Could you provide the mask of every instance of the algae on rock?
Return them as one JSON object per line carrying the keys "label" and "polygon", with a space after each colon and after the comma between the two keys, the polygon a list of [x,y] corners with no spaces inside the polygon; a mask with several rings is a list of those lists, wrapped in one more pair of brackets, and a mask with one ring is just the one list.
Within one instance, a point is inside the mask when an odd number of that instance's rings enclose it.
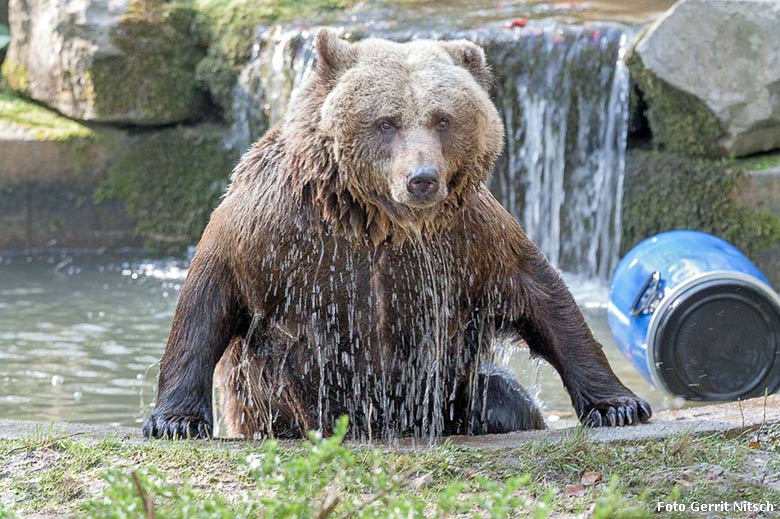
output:
{"label": "algae on rock", "polygon": [[111,164],[105,181],[95,194],[97,201],[117,198],[124,202],[138,232],[151,250],[158,252],[172,252],[181,250],[198,239],[227,185],[234,158],[222,145],[224,129],[213,124],[193,127],[179,127],[156,131],[139,133],[131,137],[129,143]]}
{"label": "algae on rock", "polygon": [[690,229],[704,231],[718,236],[732,243],[754,259],[762,251],[776,245],[780,240],[780,220],[766,211],[756,210],[739,202],[737,196],[744,180],[744,172],[738,162],[691,158],[669,153],[632,149],[627,154],[622,226],[622,253],[626,252],[640,241],[656,233],[676,229]]}
{"label": "algae on rock", "polygon": [[98,114],[116,114],[112,117],[122,117],[135,124],[164,124],[196,118],[203,112],[205,105],[205,93],[198,88],[195,72],[196,66],[206,53],[198,40],[195,10],[180,3],[169,3],[158,0],[131,0],[129,7],[112,32],[112,43],[121,50],[121,56],[107,54],[95,56],[91,71],[95,107]]}

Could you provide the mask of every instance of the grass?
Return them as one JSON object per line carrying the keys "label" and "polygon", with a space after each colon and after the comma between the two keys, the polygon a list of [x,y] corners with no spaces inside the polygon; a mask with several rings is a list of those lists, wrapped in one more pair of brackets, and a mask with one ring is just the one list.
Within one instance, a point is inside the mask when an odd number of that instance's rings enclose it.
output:
{"label": "grass", "polygon": [[155,517],[160,518],[323,517],[564,517],[585,513],[597,518],[654,517],[655,502],[767,501],[780,505],[778,485],[780,426],[765,427],[759,436],[678,435],[659,440],[613,444],[589,444],[585,433],[557,442],[531,443],[518,450],[478,450],[446,445],[408,452],[350,447],[341,443],[347,422],[343,422],[337,434],[328,439],[315,437],[305,443],[251,442],[131,442],[112,437],[97,443],[75,437],[40,436],[22,440],[0,441],[0,497],[0,518],[26,515],[31,512],[106,518]]}
{"label": "grass", "polygon": [[0,90],[0,124],[8,124],[32,131],[36,140],[46,140],[63,141],[73,139],[88,139],[93,136],[93,132],[89,127],[64,117],[57,113],[12,92]]}

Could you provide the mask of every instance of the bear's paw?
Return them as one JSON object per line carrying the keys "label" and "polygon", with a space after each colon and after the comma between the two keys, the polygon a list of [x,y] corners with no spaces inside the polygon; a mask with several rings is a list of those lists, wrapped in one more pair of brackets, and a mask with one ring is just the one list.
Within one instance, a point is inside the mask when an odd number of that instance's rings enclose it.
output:
{"label": "bear's paw", "polygon": [[211,438],[213,428],[210,420],[202,416],[194,415],[161,414],[157,415],[154,414],[147,419],[143,429],[144,436],[151,438],[166,439],[180,439]]}
{"label": "bear's paw", "polygon": [[586,412],[581,415],[581,419],[584,424],[591,427],[610,427],[631,425],[635,425],[641,423],[646,423],[652,415],[651,409],[648,403],[634,395],[626,397],[617,397],[593,403],[588,408]]}

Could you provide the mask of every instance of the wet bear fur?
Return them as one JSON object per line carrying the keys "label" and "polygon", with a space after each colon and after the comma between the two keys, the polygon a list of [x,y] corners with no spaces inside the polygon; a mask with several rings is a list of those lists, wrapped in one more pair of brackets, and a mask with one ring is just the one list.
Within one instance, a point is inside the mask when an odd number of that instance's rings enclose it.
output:
{"label": "wet bear fur", "polygon": [[327,433],[340,415],[349,414],[353,436],[380,438],[485,433],[545,427],[540,411],[512,376],[491,364],[497,341],[525,342],[533,354],[551,363],[560,374],[579,418],[592,426],[627,425],[647,421],[651,408],[618,381],[561,277],[484,185],[503,144],[503,125],[488,94],[492,78],[481,47],[466,41],[397,43],[374,38],[350,44],[325,29],[316,36],[317,64],[307,84],[292,102],[285,118],[246,153],[232,175],[231,185],[204,232],[183,288],[160,371],[158,402],[143,431],[151,437],[204,437],[214,434],[212,388],[220,388],[224,435],[298,437],[315,428]]}

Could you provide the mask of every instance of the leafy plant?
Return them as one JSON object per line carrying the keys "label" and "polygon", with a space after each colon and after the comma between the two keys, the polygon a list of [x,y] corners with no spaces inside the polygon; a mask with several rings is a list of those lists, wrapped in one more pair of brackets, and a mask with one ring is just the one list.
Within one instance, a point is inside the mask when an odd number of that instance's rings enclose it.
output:
{"label": "leafy plant", "polygon": [[536,519],[549,515],[551,493],[531,505],[518,492],[530,483],[530,477],[511,478],[501,483],[478,477],[471,485],[461,481],[454,481],[442,488],[437,495],[426,495],[419,491],[427,479],[417,466],[400,472],[385,467],[386,456],[382,451],[351,449],[341,445],[349,426],[346,416],[338,421],[332,437],[324,438],[315,433],[298,449],[288,450],[275,440],[267,440],[258,453],[247,457],[252,482],[240,502],[229,502],[216,491],[202,496],[185,482],[178,484],[154,468],[137,469],[130,472],[111,470],[103,476],[108,485],[102,497],[89,502],[83,507],[88,517],[105,519],[156,518],[214,518],[231,519],[261,517],[268,519],[296,517],[301,519],[334,517],[377,518],[402,518],[431,516],[444,517],[453,513],[466,513],[493,518],[511,517],[519,508],[528,508]]}

